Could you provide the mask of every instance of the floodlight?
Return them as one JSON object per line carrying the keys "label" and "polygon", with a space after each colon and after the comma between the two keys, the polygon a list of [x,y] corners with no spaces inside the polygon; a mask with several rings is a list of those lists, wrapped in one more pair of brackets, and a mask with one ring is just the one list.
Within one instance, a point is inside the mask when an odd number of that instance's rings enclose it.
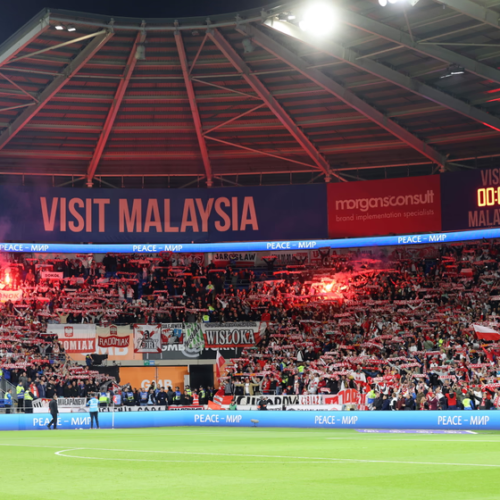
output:
{"label": "floodlight", "polygon": [[390,2],[388,3],[394,4],[398,2],[398,0],[387,0]]}
{"label": "floodlight", "polygon": [[254,51],[256,47],[255,46],[252,42],[250,38],[246,38],[242,40],[242,43],[244,50],[245,53],[250,53]]}
{"label": "floodlight", "polygon": [[64,30],[64,26],[60,23],[59,23],[55,25],[55,29],[61,31],[59,30]]}
{"label": "floodlight", "polygon": [[145,46],[143,43],[139,43],[137,46],[135,56],[136,60],[142,60],[140,61],[146,60],[146,55]]}
{"label": "floodlight", "polygon": [[304,31],[310,32],[312,34],[320,36],[325,35],[332,31],[337,17],[335,10],[329,4],[323,3],[318,3],[310,6],[305,12],[302,19],[299,24],[299,27]]}
{"label": "floodlight", "polygon": [[287,19],[290,21],[293,20],[297,19],[295,18],[297,17],[293,14],[289,14]]}
{"label": "floodlight", "polygon": [[73,25],[68,25],[67,27],[67,31],[69,32],[73,32],[76,31],[76,27]]}
{"label": "floodlight", "polygon": [[456,75],[460,75],[465,73],[465,71],[463,67],[456,64],[451,64],[447,69],[446,73],[439,78],[443,79],[451,77]]}
{"label": "floodlight", "polygon": [[385,7],[387,4],[387,0],[378,0],[379,5],[383,7]]}

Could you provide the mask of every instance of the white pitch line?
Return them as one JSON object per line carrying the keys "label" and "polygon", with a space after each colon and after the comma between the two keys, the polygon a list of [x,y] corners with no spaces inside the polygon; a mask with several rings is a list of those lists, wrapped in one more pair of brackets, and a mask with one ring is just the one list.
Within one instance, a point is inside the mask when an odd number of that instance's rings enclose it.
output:
{"label": "white pitch line", "polygon": [[[471,438],[467,440],[455,439],[433,439],[417,438],[413,439],[409,438],[391,438],[387,439],[381,438],[370,438],[366,441],[382,441],[386,442],[399,441],[411,441],[416,443],[421,442],[449,442],[472,443],[500,443],[500,440],[477,440],[471,437]],[[324,439],[331,440],[353,440],[363,442],[363,438],[355,437],[350,438],[348,437],[328,437]]]}
{"label": "white pitch line", "polygon": [[[479,467],[495,467],[500,468],[500,464],[481,464],[459,463],[420,462],[410,461],[394,461],[378,460],[356,459],[321,457],[307,457],[268,455],[240,454],[209,453],[205,452],[189,452],[140,450],[113,449],[93,448],[73,448],[69,450],[62,450],[55,455],[64,456],[59,454],[68,451],[82,450],[91,451],[105,451],[128,452],[151,453],[162,454],[185,455],[215,456],[230,457],[257,458],[276,458],[283,459],[306,460],[319,461],[342,462],[365,463],[407,464],[414,465],[425,465]],[[124,461],[148,461],[150,460],[121,459],[98,457],[77,457],[73,456],[69,458],[96,459],[113,461],[117,460]],[[239,463],[235,462],[236,466]]]}
{"label": "white pitch line", "polygon": [[[227,460],[223,461],[219,460],[162,460],[140,459],[113,458],[97,457],[92,457],[69,455],[63,452],[82,450],[82,448],[78,448],[74,449],[64,450],[55,453],[55,455],[63,457],[82,459],[116,461],[141,462],[171,463],[183,463],[187,464],[194,463],[214,463],[235,464],[234,460]],[[282,461],[238,461],[237,464],[257,464],[261,465],[274,464],[304,464],[311,463],[311,461]]]}

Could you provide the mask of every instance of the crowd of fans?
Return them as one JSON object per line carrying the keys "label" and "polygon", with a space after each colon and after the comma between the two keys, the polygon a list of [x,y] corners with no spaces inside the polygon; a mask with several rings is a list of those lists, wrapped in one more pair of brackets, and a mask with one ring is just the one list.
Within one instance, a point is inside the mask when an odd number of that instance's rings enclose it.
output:
{"label": "crowd of fans", "polygon": [[[80,369],[70,362],[58,340],[42,334],[50,323],[138,324],[257,321],[267,325],[265,338],[255,348],[245,350],[240,358],[230,361],[221,383],[265,394],[335,394],[350,387],[364,394],[367,408],[379,410],[487,409],[500,408],[499,343],[483,343],[475,336],[472,324],[500,328],[500,242],[485,241],[472,243],[337,253],[324,249],[314,264],[298,258],[294,264],[279,266],[273,256],[266,259],[267,267],[246,269],[205,263],[196,255],[163,254],[150,257],[107,255],[100,263],[91,256],[46,259],[4,254],[1,289],[23,291],[20,299],[0,304],[0,365],[14,386],[21,378],[38,390],[38,397],[47,397],[49,391],[80,396],[92,391],[108,380],[90,369]],[[62,274],[47,278],[46,272]]]}

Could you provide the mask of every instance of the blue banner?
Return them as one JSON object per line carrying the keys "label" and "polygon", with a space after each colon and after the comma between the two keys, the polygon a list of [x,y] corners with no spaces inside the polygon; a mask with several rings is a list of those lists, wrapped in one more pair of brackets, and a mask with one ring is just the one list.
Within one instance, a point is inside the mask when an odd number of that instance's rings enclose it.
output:
{"label": "blue banner", "polygon": [[127,244],[70,244],[36,243],[0,243],[0,252],[67,253],[121,253],[125,254],[158,253],[164,251],[178,253],[205,253],[209,252],[228,253],[262,251],[271,253],[277,251],[297,251],[312,250],[324,247],[337,248],[357,248],[383,246],[422,245],[440,243],[445,243],[500,238],[500,228],[477,230],[448,233],[439,233],[425,234],[342,239],[309,240],[287,241],[254,241],[231,243],[208,243],[204,244],[166,243],[159,243],[147,244],[143,243]]}
{"label": "blue banner", "polygon": [[0,229],[0,238],[5,241],[86,242],[101,243],[202,243],[207,242],[310,238],[327,238],[326,185],[302,185],[269,187],[153,190],[12,187],[0,186],[0,211],[2,218]]}
{"label": "blue banner", "polygon": [[[500,411],[473,411],[379,412],[359,411],[337,412],[297,411],[188,411],[179,411],[168,411],[100,413],[99,418],[101,428],[128,428],[186,426],[213,427],[274,427],[338,429],[342,428],[359,429],[386,429],[401,430],[406,429],[429,430],[500,430]],[[11,415],[0,415],[0,430],[46,430],[51,418],[49,414],[15,414]],[[90,427],[90,416],[86,413],[64,413],[59,415],[58,429],[77,429]]]}

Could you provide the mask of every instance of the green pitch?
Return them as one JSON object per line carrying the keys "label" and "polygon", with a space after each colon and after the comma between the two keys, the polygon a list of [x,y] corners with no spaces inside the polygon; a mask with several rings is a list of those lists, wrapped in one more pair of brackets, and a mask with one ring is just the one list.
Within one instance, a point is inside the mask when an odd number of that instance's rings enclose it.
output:
{"label": "green pitch", "polygon": [[500,433],[493,432],[470,435],[361,434],[351,430],[316,430],[249,428],[175,428],[115,430],[69,430],[0,433],[1,475],[1,498],[6,500],[23,499],[35,500],[76,499],[197,499],[237,500],[290,499],[313,500],[319,499],[422,500],[470,500],[475,498],[496,500],[500,499]]}

